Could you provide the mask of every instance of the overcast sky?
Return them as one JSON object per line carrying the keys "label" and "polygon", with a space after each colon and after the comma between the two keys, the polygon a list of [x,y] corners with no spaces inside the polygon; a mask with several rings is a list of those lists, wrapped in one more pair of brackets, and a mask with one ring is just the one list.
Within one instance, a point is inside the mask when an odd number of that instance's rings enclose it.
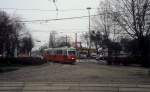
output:
{"label": "overcast sky", "polygon": [[[91,14],[92,15],[96,14],[96,8],[98,7],[99,3],[102,0],[55,0],[58,8],[58,12],[54,10],[56,10],[56,8],[53,2],[53,0],[1,0],[0,7],[1,9],[6,11],[10,14],[12,15],[10,16],[16,15],[22,18],[22,20],[26,21],[27,20],[43,20],[61,18],[75,17],[82,16],[88,16],[88,13],[86,9],[88,7],[94,8],[90,10]],[[40,40],[41,42],[42,43],[37,43],[36,41],[36,48],[43,44],[43,43],[48,42],[49,36],[50,31],[54,30],[58,32],[60,35],[67,35],[72,37],[72,39],[74,39],[74,35],[77,31],[78,35],[79,35],[84,32],[88,32],[88,18],[79,18],[81,19],[62,20],[52,21],[46,22],[48,21],[36,22],[28,22],[26,23],[27,27],[32,35],[33,35],[34,40]],[[50,11],[45,11],[47,10],[52,10]],[[10,9],[10,8],[14,8],[15,9]],[[3,8],[7,8],[6,9],[2,9]],[[60,33],[61,31],[61,34]]]}

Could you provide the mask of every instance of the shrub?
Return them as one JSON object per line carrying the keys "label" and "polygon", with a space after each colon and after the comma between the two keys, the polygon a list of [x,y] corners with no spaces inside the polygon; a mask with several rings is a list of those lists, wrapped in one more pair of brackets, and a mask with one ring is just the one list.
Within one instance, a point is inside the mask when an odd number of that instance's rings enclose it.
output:
{"label": "shrub", "polygon": [[15,64],[28,65],[36,65],[43,64],[47,61],[45,61],[38,57],[16,57],[18,58],[10,57],[4,57],[6,58],[1,57],[0,60],[0,64],[7,64],[5,65]]}

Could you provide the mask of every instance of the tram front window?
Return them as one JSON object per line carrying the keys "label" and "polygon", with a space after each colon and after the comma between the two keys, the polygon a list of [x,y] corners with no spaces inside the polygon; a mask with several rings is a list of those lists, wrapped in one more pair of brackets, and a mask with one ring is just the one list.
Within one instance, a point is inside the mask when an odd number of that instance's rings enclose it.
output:
{"label": "tram front window", "polygon": [[74,51],[68,51],[68,55],[76,55],[76,52]]}

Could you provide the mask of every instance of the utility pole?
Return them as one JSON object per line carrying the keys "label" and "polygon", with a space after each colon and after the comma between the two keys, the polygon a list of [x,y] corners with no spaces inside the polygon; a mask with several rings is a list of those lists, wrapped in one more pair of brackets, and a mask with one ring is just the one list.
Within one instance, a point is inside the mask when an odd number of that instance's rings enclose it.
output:
{"label": "utility pole", "polygon": [[77,50],[77,33],[75,33],[75,47]]}
{"label": "utility pole", "polygon": [[48,46],[50,49],[51,45],[51,33],[50,31],[49,40],[49,46]]}
{"label": "utility pole", "polygon": [[67,39],[68,39],[66,34],[66,46],[68,47],[67,43]]}
{"label": "utility pole", "polygon": [[89,16],[89,45],[88,52],[88,56],[90,56],[91,45],[91,41],[90,34],[91,36],[90,31],[90,13],[91,7],[87,7],[88,12]]}

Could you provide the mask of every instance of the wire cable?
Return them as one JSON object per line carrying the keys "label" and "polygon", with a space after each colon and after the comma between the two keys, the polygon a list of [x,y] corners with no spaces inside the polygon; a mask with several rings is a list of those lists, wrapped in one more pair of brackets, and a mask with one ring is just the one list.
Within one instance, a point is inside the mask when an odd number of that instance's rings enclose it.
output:
{"label": "wire cable", "polygon": [[[41,11],[46,12],[46,11],[49,12],[53,12],[57,10],[42,9],[28,9],[14,8],[0,8],[2,10],[13,10],[26,11],[39,11],[43,12]],[[88,11],[85,9],[64,9],[60,10],[59,8],[60,13],[61,12],[74,11]],[[98,9],[96,8],[90,8],[93,9]]]}
{"label": "wire cable", "polygon": [[[77,19],[86,18],[90,16],[80,16],[78,17],[74,17],[62,18],[51,19],[41,20],[32,20],[20,21],[15,21],[18,22],[46,22],[53,21],[62,20],[66,20]],[[89,15],[92,16],[97,16],[102,14],[98,14],[96,15]]]}

